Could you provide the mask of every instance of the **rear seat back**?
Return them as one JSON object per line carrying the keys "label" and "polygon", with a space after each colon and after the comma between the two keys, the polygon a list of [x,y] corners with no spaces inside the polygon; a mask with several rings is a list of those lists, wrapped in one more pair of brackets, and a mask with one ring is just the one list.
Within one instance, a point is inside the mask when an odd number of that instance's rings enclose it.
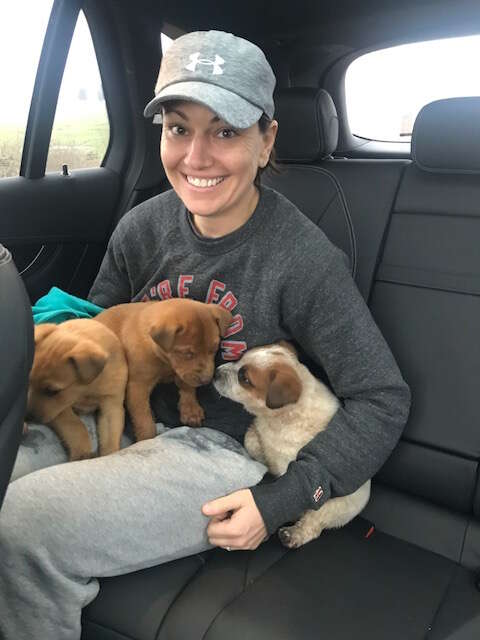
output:
{"label": "rear seat back", "polygon": [[413,163],[406,168],[398,193],[371,301],[371,309],[394,353],[401,369],[414,392],[410,418],[401,442],[379,476],[382,482],[468,517],[472,514],[479,516],[477,475],[480,452],[480,424],[478,410],[478,398],[480,390],[480,347],[478,337],[480,311],[480,98],[456,98],[432,103],[423,108],[416,121],[412,138]]}
{"label": "rear seat back", "polygon": [[[476,401],[480,391],[478,327],[480,323],[480,178],[480,98],[443,100],[426,106],[417,117],[412,138],[413,161],[332,159],[337,131],[328,94],[322,90],[294,88],[280,91],[277,98],[279,126],[278,155],[287,170],[268,182],[287,196],[321,227],[335,244],[348,253],[348,247],[355,247],[356,280],[394,354],[413,395],[411,415],[400,444],[377,477],[377,485],[367,512],[380,528],[458,561],[462,555],[463,539],[472,514],[480,512],[480,491],[477,477],[480,452],[480,431]],[[353,244],[347,238],[353,232]]]}
{"label": "rear seat back", "polygon": [[276,145],[277,159],[281,168],[280,175],[266,175],[264,182],[284,195],[325,232],[331,241],[344,251],[349,259],[352,272],[355,276],[357,256],[354,232],[347,203],[339,182],[326,168],[313,164],[332,155],[338,145],[338,121],[335,106],[327,91],[304,88],[294,89],[280,90],[276,96],[276,116],[280,124]]}
{"label": "rear seat back", "polygon": [[275,102],[279,128],[276,145],[277,155],[281,168],[281,174],[266,177],[265,183],[279,191],[293,202],[322,229],[333,243],[344,251],[350,260],[353,275],[362,294],[367,300],[370,294],[378,258],[402,172],[408,161],[396,160],[352,160],[332,158],[338,144],[338,122],[335,106],[329,94],[321,89],[297,87],[277,91]]}

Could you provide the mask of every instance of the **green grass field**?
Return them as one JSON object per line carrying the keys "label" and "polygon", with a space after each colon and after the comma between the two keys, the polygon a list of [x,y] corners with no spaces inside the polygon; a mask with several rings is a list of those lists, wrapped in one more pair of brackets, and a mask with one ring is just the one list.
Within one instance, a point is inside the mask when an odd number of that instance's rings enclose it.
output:
{"label": "green grass field", "polygon": [[[109,135],[109,123],[102,117],[85,120],[55,123],[50,146],[46,171],[51,172],[62,171],[62,164],[67,164],[70,170],[100,166],[108,145]],[[18,176],[19,172],[25,129],[17,126],[0,126],[0,177]]]}

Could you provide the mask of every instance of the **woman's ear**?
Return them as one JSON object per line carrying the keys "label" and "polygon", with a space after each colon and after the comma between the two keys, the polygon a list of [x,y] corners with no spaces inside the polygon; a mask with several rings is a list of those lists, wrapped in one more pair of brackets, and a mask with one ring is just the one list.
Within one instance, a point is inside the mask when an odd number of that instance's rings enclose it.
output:
{"label": "woman's ear", "polygon": [[259,162],[259,167],[264,168],[268,163],[272,149],[274,145],[278,129],[278,123],[276,120],[272,120],[270,123],[268,128],[262,135],[264,143],[264,147],[260,155]]}

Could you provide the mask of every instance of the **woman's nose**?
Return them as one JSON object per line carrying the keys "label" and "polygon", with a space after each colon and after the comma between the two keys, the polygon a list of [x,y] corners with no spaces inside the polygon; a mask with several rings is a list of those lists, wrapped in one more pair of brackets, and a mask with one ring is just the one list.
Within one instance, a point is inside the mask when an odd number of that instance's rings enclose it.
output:
{"label": "woman's nose", "polygon": [[206,167],[212,164],[211,154],[208,141],[202,136],[198,136],[194,135],[191,139],[185,158],[185,164],[192,168],[199,169]]}

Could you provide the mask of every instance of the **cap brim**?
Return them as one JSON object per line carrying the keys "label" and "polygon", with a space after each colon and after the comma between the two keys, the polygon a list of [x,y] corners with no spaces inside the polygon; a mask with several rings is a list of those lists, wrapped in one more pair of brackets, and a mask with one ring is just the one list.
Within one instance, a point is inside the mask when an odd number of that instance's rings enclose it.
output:
{"label": "cap brim", "polygon": [[161,113],[160,105],[164,102],[171,100],[183,100],[192,101],[206,106],[227,123],[236,128],[248,128],[260,119],[263,111],[238,95],[224,88],[206,82],[186,81],[173,84],[166,87],[155,96],[145,107],[144,116],[149,117]]}

